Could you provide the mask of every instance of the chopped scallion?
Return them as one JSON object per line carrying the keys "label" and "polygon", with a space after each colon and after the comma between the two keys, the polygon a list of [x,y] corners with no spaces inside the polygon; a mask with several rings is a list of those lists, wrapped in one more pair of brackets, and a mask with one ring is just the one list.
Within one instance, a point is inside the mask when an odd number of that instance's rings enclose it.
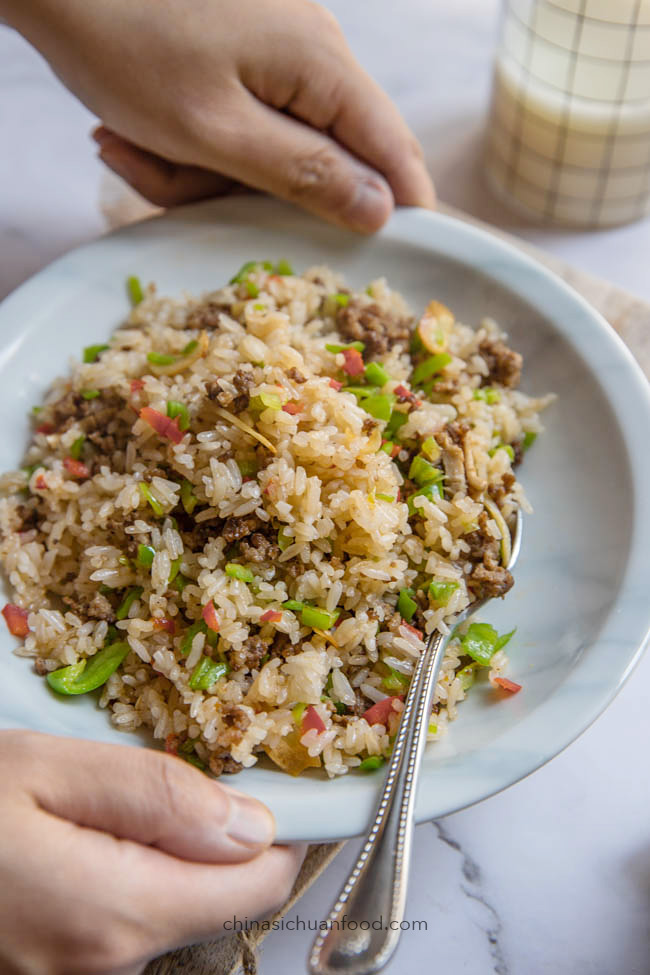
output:
{"label": "chopped scallion", "polygon": [[300,725],[305,711],[307,707],[307,704],[303,702],[298,702],[292,709],[291,713],[293,720],[296,725]]}
{"label": "chopped scallion", "polygon": [[185,511],[189,515],[191,515],[198,501],[193,489],[191,482],[186,479],[181,482],[180,493],[181,503]]}
{"label": "chopped scallion", "polygon": [[292,266],[286,259],[280,259],[276,264],[274,269],[274,273],[280,276],[292,276],[294,273]]}
{"label": "chopped scallion", "polygon": [[374,756],[369,756],[362,760],[358,767],[360,771],[367,772],[376,770],[383,766],[385,762],[385,758],[383,756],[373,755]]}
{"label": "chopped scallion", "polygon": [[476,400],[480,400],[484,401],[490,405],[500,402],[501,396],[499,390],[495,389],[492,387],[486,386],[474,390],[473,397]]}
{"label": "chopped scallion", "polygon": [[294,541],[293,537],[285,533],[284,529],[281,528],[278,533],[277,543],[281,551],[285,551]]}
{"label": "chopped scallion", "polygon": [[100,396],[101,395],[100,390],[94,389],[84,389],[80,391],[80,394],[84,400],[91,400]]}
{"label": "chopped scallion", "polygon": [[183,349],[181,354],[184,356],[189,355],[195,351],[198,346],[198,340],[194,339],[187,343],[187,344]]}

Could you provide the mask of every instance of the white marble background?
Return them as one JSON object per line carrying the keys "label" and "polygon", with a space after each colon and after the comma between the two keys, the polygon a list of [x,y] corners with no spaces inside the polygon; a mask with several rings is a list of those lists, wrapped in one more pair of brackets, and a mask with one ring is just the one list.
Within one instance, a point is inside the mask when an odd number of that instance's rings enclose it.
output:
{"label": "white marble background", "polygon": [[[650,725],[645,679],[650,683],[650,657],[645,658],[612,706],[575,744],[544,768],[498,797],[416,831],[413,877],[406,918],[427,922],[428,930],[406,932],[394,960],[385,970],[391,975],[439,970],[452,975],[647,975],[650,971],[650,791],[647,753]],[[341,19],[355,53],[396,100],[423,143],[442,199],[510,230],[583,268],[610,279],[650,301],[648,262],[650,222],[594,233],[535,229],[504,213],[489,197],[481,179],[479,145],[489,88],[490,63],[496,28],[498,0],[354,0],[333,0],[328,4]],[[62,89],[36,54],[12,32],[0,26],[0,297],[60,253],[102,232],[106,225],[99,206],[102,172],[87,134],[94,119]],[[301,973],[312,933],[272,933],[262,948],[261,975]],[[358,844],[353,841],[289,917],[316,920],[325,914],[354,858]]]}

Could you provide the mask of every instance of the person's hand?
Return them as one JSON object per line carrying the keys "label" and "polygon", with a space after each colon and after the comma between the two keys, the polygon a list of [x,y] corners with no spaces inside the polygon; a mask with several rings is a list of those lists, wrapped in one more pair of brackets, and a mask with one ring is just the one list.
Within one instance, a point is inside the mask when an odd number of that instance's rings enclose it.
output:
{"label": "person's hand", "polygon": [[130,975],[141,972],[147,961],[171,948],[213,938],[233,915],[251,918],[277,909],[287,897],[304,854],[304,848],[271,846],[275,827],[271,813],[260,803],[214,781],[177,758],[143,748],[99,744],[20,731],[0,731],[0,973],[6,975]]}
{"label": "person's hand", "polygon": [[229,192],[237,182],[288,199],[325,218],[363,232],[376,231],[388,217],[394,203],[432,207],[435,195],[417,142],[390,99],[355,60],[333,15],[309,0],[129,0],[0,0],[5,16],[37,46],[66,84],[105,123],[96,134],[103,161],[152,202],[165,206]]}

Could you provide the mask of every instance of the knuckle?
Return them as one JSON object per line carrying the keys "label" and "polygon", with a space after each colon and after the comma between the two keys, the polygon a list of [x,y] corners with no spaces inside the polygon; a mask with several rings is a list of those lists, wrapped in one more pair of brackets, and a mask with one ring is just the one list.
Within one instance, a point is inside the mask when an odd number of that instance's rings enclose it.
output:
{"label": "knuckle", "polygon": [[314,197],[319,198],[326,197],[328,206],[339,212],[344,211],[353,203],[356,192],[356,185],[352,176],[346,172],[334,147],[325,146],[309,154],[296,157],[290,165],[288,173],[288,190],[289,198],[297,202]]}

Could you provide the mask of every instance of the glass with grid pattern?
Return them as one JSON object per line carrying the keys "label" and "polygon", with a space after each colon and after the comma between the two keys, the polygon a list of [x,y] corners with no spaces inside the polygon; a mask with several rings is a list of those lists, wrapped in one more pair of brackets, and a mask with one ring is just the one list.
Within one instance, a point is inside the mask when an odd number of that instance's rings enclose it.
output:
{"label": "glass with grid pattern", "polygon": [[650,211],[650,0],[505,0],[486,140],[486,170],[491,187],[501,200],[539,222],[588,227],[617,225],[637,219]]}

